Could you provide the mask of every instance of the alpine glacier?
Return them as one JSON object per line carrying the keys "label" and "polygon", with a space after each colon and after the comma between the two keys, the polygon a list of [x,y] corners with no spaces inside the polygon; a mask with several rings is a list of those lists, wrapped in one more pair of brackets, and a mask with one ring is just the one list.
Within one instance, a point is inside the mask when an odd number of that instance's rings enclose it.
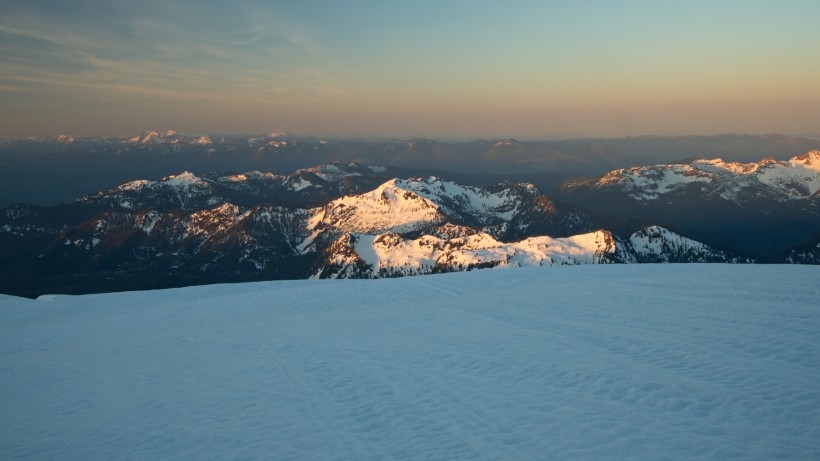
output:
{"label": "alpine glacier", "polygon": [[536,460],[546,459],[727,460],[819,459],[820,451],[820,269],[816,266],[663,264],[480,271],[394,279],[259,282],[139,292],[74,296],[43,296],[35,300],[0,295],[0,459],[361,459]]}

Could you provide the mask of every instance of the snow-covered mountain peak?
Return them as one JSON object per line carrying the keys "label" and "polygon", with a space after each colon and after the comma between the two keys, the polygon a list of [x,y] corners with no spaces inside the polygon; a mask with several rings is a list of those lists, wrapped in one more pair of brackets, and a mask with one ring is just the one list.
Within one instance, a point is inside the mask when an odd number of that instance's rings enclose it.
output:
{"label": "snow-covered mountain peak", "polygon": [[212,144],[212,140],[207,136],[182,133],[175,130],[167,130],[163,132],[151,131],[142,132],[142,134],[123,141],[127,144],[147,146],[151,145],[170,144],[174,145],[181,144],[207,145]]}
{"label": "snow-covered mountain peak", "polygon": [[396,232],[400,233],[428,227],[444,220],[439,208],[435,203],[411,190],[401,187],[402,180],[393,179],[384,183],[377,188],[364,194],[346,196],[332,201],[317,211],[310,225],[315,228],[321,225],[335,227],[345,231],[364,233]]}
{"label": "snow-covered mountain peak", "polygon": [[758,162],[747,163],[727,162],[721,159],[698,159],[687,163],[644,166],[615,170],[604,175],[592,185],[596,188],[618,188],[634,199],[642,201],[654,200],[671,193],[696,193],[725,199],[737,203],[753,198],[768,197],[779,201],[810,197],[820,189],[820,151],[811,151],[786,162],[778,161],[772,158],[765,158]]}
{"label": "snow-covered mountain peak", "polygon": [[[352,247],[345,248],[342,253],[348,256],[353,252],[369,269],[373,275],[388,276],[495,267],[517,267],[574,264],[591,264],[607,262],[616,252],[615,239],[608,231],[597,231],[565,238],[552,238],[547,236],[531,237],[517,242],[505,243],[484,232],[449,238],[433,235],[426,235],[413,239],[406,239],[394,233],[387,233],[379,235],[355,235]],[[343,267],[341,273],[349,268]]]}
{"label": "snow-covered mountain peak", "polygon": [[596,187],[617,187],[622,189],[631,197],[640,200],[651,200],[687,184],[696,182],[707,183],[711,181],[710,175],[706,174],[700,166],[713,171],[723,168],[723,161],[718,159],[713,161],[696,161],[691,165],[679,164],[661,165],[614,170],[601,177],[596,183]]}
{"label": "snow-covered mountain peak", "polygon": [[820,172],[820,150],[813,150],[799,156],[794,157],[790,159],[789,164],[794,167],[801,167],[818,172]]}
{"label": "snow-covered mountain peak", "polygon": [[193,186],[201,186],[208,187],[209,183],[189,171],[185,171],[181,173],[164,177],[159,181],[153,181],[144,179],[131,181],[121,185],[114,189],[116,191],[137,191],[148,188],[154,188],[162,186],[177,188],[189,188]]}
{"label": "snow-covered mountain peak", "polygon": [[776,161],[770,158],[765,159],[760,162],[747,163],[731,162],[727,162],[719,158],[714,159],[699,159],[692,162],[693,169],[709,173],[722,174],[732,174],[737,175],[752,174],[762,167]]}
{"label": "snow-covered mountain peak", "polygon": [[159,133],[155,131],[145,132],[141,135],[130,139],[129,142],[133,144],[144,144],[142,145],[151,144],[163,144],[165,141]]}
{"label": "snow-covered mountain peak", "polygon": [[716,252],[704,244],[682,236],[663,227],[655,225],[637,231],[630,236],[629,242],[638,258],[646,259],[650,262],[668,262],[671,257],[678,256],[687,253],[698,255],[703,258],[713,257]]}
{"label": "snow-covered mountain peak", "polygon": [[[336,162],[327,164],[320,165],[310,168],[297,170],[293,176],[302,176],[306,174],[312,174],[327,182],[332,183],[338,182],[344,178],[356,176],[362,176],[362,171],[365,167],[359,164],[355,163],[344,164]],[[373,171],[369,169],[367,171]]]}
{"label": "snow-covered mountain peak", "polygon": [[346,234],[336,242],[337,246],[328,256],[330,264],[339,265],[336,269],[322,274],[331,277],[348,277],[356,272],[355,265],[361,273],[379,277],[465,270],[477,268],[543,266],[610,263],[617,262],[742,262],[701,243],[690,240],[658,225],[636,231],[628,240],[622,240],[604,229],[563,238],[536,236],[513,242],[503,242],[484,232],[474,232],[458,236],[426,234],[416,238],[407,238],[395,233],[385,233],[376,235]]}
{"label": "snow-covered mountain peak", "polygon": [[177,206],[183,209],[188,209],[196,203],[214,205],[223,201],[221,197],[215,194],[211,183],[190,172],[186,171],[178,174],[167,176],[158,181],[146,180],[146,179],[131,181],[109,190],[79,198],[80,202],[91,203],[89,202],[103,203],[116,208],[131,209],[139,209],[144,207],[165,206]]}
{"label": "snow-covered mountain peak", "polygon": [[276,173],[266,172],[265,173],[255,170],[242,173],[240,173],[222,176],[216,179],[221,182],[226,182],[235,183],[244,182],[250,180],[257,180],[274,179],[281,178],[281,176],[274,174]]}
{"label": "snow-covered mountain peak", "polygon": [[140,180],[136,180],[128,182],[117,187],[116,190],[123,191],[137,191],[145,188],[155,183],[155,181],[146,180],[142,179]]}
{"label": "snow-covered mountain peak", "polygon": [[67,134],[61,134],[56,137],[56,141],[67,144],[75,143],[78,139],[76,136]]}
{"label": "snow-covered mountain peak", "polygon": [[162,181],[165,185],[175,187],[189,187],[198,185],[202,186],[203,185],[207,186],[207,182],[187,170],[181,173],[176,175],[171,175],[163,178]]}
{"label": "snow-covered mountain peak", "polygon": [[521,143],[517,140],[513,138],[506,138],[508,139],[499,140],[494,143],[494,146],[497,147],[511,146],[516,145]]}
{"label": "snow-covered mountain peak", "polygon": [[462,185],[454,182],[443,180],[434,176],[424,178],[418,178],[403,180],[394,180],[394,186],[411,191],[436,203],[445,211],[451,213],[461,213],[466,212],[486,225],[499,220],[509,221],[522,207],[522,198],[533,198],[540,195],[540,191],[533,185],[524,183],[516,185],[503,184],[490,189]]}

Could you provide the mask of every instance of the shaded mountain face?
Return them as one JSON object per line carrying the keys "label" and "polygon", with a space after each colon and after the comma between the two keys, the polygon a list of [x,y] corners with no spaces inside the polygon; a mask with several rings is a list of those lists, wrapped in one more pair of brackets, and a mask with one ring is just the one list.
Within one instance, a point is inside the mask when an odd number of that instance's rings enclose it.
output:
{"label": "shaded mountain face", "polygon": [[[777,161],[771,158],[752,163],[725,162],[719,159],[618,169],[599,177],[570,180],[561,185],[560,200],[582,207],[602,221],[612,220],[615,215],[622,222],[651,222],[663,224],[706,243],[761,257],[774,253],[786,247],[804,244],[814,237],[820,227],[820,152],[815,150],[785,161]],[[628,228],[615,230],[620,233],[629,232]]]}
{"label": "shaded mountain face", "polygon": [[187,171],[155,181],[138,179],[55,208],[18,205],[0,211],[0,254],[2,258],[0,292],[31,296],[53,292],[76,293],[153,288],[208,283],[276,279],[358,277],[386,277],[482,268],[625,262],[736,262],[745,260],[658,227],[643,229],[626,239],[598,229],[589,214],[577,207],[552,201],[531,183],[502,183],[489,187],[469,186],[435,177],[385,179],[385,168],[355,164],[331,164],[303,170],[287,176],[256,172],[227,175],[195,175]]}

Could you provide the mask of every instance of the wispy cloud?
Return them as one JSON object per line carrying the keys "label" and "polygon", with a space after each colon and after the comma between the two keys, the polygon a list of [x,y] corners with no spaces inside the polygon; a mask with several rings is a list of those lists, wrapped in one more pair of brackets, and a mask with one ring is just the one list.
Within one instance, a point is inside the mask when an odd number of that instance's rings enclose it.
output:
{"label": "wispy cloud", "polygon": [[22,87],[9,84],[5,83],[0,83],[0,92],[19,92],[24,91]]}
{"label": "wispy cloud", "polygon": [[285,102],[303,99],[320,99],[346,93],[339,82],[321,70],[324,66],[320,47],[310,36],[309,30],[280,19],[270,7],[237,8],[216,11],[200,8],[186,9],[170,4],[150,13],[116,11],[88,12],[88,18],[78,14],[73,19],[44,14],[40,11],[20,9],[0,21],[0,49],[6,57],[0,62],[0,90],[5,91],[58,93],[62,91],[83,91],[86,97],[109,98],[117,94],[161,98],[208,100],[233,99],[253,99],[263,102]]}

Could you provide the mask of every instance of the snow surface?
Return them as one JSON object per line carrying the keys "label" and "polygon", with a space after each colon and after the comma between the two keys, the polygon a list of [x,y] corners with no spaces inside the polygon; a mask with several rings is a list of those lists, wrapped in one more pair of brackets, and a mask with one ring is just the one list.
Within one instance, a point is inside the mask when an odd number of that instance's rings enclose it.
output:
{"label": "snow surface", "polygon": [[83,296],[45,296],[33,301],[0,295],[0,459],[574,459],[736,459],[820,459],[820,268],[813,266],[715,265],[621,265],[469,272],[397,279],[269,282]]}

